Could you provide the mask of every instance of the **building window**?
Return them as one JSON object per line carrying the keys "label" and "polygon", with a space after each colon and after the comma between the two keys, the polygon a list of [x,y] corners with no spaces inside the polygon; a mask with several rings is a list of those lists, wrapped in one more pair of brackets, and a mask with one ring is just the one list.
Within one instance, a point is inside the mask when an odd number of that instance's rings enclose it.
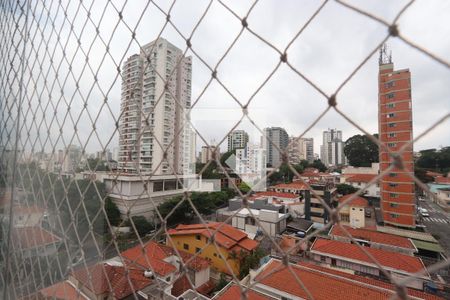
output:
{"label": "building window", "polygon": [[321,256],[320,258],[321,262],[326,262],[326,257],[325,256]]}
{"label": "building window", "polygon": [[389,123],[388,126],[389,127],[391,128],[396,127],[396,123]]}
{"label": "building window", "polygon": [[388,103],[387,106],[387,108],[394,108],[395,107],[395,103]]}
{"label": "building window", "polygon": [[398,218],[398,216],[400,215],[396,214],[393,213],[389,215],[393,218]]}
{"label": "building window", "polygon": [[394,81],[390,81],[386,83],[385,84],[386,89],[387,88],[391,88],[394,87],[395,83]]}
{"label": "building window", "polygon": [[189,245],[185,243],[183,245],[183,249],[185,250],[189,250]]}
{"label": "building window", "polygon": [[200,248],[196,247],[195,251],[197,252],[195,253],[198,253],[202,250]]}
{"label": "building window", "polygon": [[387,143],[387,146],[390,147],[395,147],[396,145],[396,143]]}
{"label": "building window", "polygon": [[198,233],[196,236],[196,240],[201,240],[201,237]]}
{"label": "building window", "polygon": [[390,207],[394,208],[398,207],[398,204],[396,203],[390,203]]}
{"label": "building window", "polygon": [[395,113],[389,113],[388,115],[387,113],[387,118],[391,118],[395,117]]}
{"label": "building window", "polygon": [[391,138],[392,138],[396,137],[396,133],[389,133],[388,137],[389,136]]}
{"label": "building window", "polygon": [[398,175],[395,173],[389,173],[389,176],[391,177],[395,177]]}
{"label": "building window", "polygon": [[398,198],[398,194],[394,193],[390,193],[389,196],[392,198]]}
{"label": "building window", "polygon": [[394,98],[395,94],[393,92],[388,94],[387,93],[387,98],[390,99]]}

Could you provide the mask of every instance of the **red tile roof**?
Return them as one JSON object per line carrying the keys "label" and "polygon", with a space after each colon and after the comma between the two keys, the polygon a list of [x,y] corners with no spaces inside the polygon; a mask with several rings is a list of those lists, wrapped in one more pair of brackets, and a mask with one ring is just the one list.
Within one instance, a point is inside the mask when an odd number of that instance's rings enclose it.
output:
{"label": "red tile roof", "polygon": [[[238,285],[233,284],[229,286],[219,294],[218,294],[217,298],[213,298],[216,300],[233,300],[242,299],[241,295],[241,291]],[[247,293],[247,300],[272,300],[277,299],[252,290],[248,290]]]}
{"label": "red tile roof", "polygon": [[450,184],[450,177],[437,176],[439,177],[435,177],[435,182],[439,184]]}
{"label": "red tile roof", "polygon": [[238,247],[250,251],[256,248],[258,244],[257,242],[248,238],[246,233],[231,226],[224,223],[220,223],[213,222],[205,224],[179,225],[174,229],[170,229],[168,232],[169,235],[188,235],[199,234],[209,238],[217,229],[217,233],[215,235],[215,240],[218,244],[227,249],[231,249],[237,246]]}
{"label": "red tile roof", "polygon": [[63,281],[50,286],[40,290],[38,294],[46,299],[65,300],[77,300],[84,299],[82,300],[88,299],[81,294],[73,285],[66,281]]}
{"label": "red tile roof", "polygon": [[55,235],[44,229],[36,226],[37,227],[16,227],[12,230],[13,240],[17,247],[23,249],[27,249],[45,246],[54,243],[59,242],[61,239]]}
{"label": "red tile roof", "polygon": [[81,268],[73,272],[72,276],[81,283],[84,287],[88,289],[96,295],[100,295],[106,293],[111,293],[114,297],[114,299],[122,299],[130,295],[135,292],[144,288],[152,283],[152,280],[144,276],[144,272],[142,270],[129,267],[127,268],[120,266],[114,266],[104,263],[99,263],[86,268]]}
{"label": "red tile roof", "polygon": [[[415,249],[413,243],[407,238],[387,233],[379,232],[375,230],[371,230],[363,228],[354,228],[347,226],[342,225],[351,235],[354,239],[359,239],[375,243],[382,244],[404,248]],[[332,235],[344,237],[348,237],[345,233],[340,226],[334,225],[330,233]]]}
{"label": "red tile roof", "polygon": [[[367,207],[368,205],[368,204],[367,200],[359,196],[356,196],[354,199],[349,202],[348,201],[345,205],[360,207]],[[355,194],[348,194],[338,199],[339,203],[343,203],[348,199],[354,195]]]}
{"label": "red tile roof", "polygon": [[[205,283],[200,286],[196,289],[191,284],[188,279],[186,275],[182,275],[184,276],[179,277],[174,283],[171,290],[171,294],[176,297],[178,297],[184,293],[186,291],[190,289],[193,290],[195,289],[198,293],[205,295],[209,293],[214,289],[215,285],[213,281],[209,280]],[[192,284],[195,284],[194,280],[193,282],[192,280]]]}
{"label": "red tile roof", "polygon": [[[147,269],[151,269],[161,276],[165,276],[177,269],[171,264],[163,260],[166,258],[172,256],[178,256],[174,249],[170,246],[159,244],[153,241],[150,241],[143,246],[138,245],[123,252],[121,255],[132,262],[138,264]],[[205,269],[210,265],[209,261],[198,256],[193,258],[195,256],[184,251],[178,250],[178,252],[183,262],[189,261],[188,267],[189,267],[195,271],[199,271]],[[145,250],[145,255],[143,254]]]}
{"label": "red tile roof", "polygon": [[335,256],[344,259],[348,259],[359,262],[363,264],[368,264],[376,266],[372,260],[365,252],[370,253],[383,267],[398,271],[405,273],[413,273],[421,271],[424,267],[422,261],[416,257],[398,253],[373,248],[365,247],[363,252],[357,245],[338,241],[322,239],[318,238],[311,247],[311,252],[330,256]]}
{"label": "red tile roof", "polygon": [[[320,300],[336,299],[351,300],[358,299],[362,300],[373,299],[388,299],[391,295],[395,294],[395,289],[377,282],[374,280],[355,275],[351,275],[332,270],[328,271],[325,268],[313,267],[309,264],[300,264],[298,265],[291,265],[292,270],[315,299]],[[298,282],[296,278],[287,267],[277,260],[271,260],[257,276],[255,280],[261,284],[277,290],[286,293],[302,298],[308,299],[309,296],[304,289]],[[426,299],[441,299],[438,297],[418,292]],[[408,289],[409,293],[412,290]]]}
{"label": "red tile roof", "polygon": [[347,182],[362,182],[367,183],[374,179],[377,175],[378,174],[345,174],[347,178],[346,181]]}
{"label": "red tile roof", "polygon": [[[316,270],[327,273],[331,275],[335,275],[346,278],[366,284],[369,284],[376,287],[387,289],[394,291],[397,289],[393,284],[386,282],[367,277],[357,275],[346,272],[343,272],[338,270],[325,267],[306,262],[297,262],[298,265],[303,267]],[[442,298],[411,288],[407,288],[407,295],[429,300],[436,299],[442,299]]]}
{"label": "red tile roof", "polygon": [[291,193],[286,193],[271,191],[266,191],[264,192],[258,192],[252,195],[251,198],[252,199],[258,198],[261,197],[271,197],[286,198],[293,199],[298,198],[298,195]]}
{"label": "red tile roof", "polygon": [[303,190],[307,190],[309,189],[307,185],[301,182],[292,182],[290,183],[282,183],[271,187],[271,188],[276,189],[292,189]]}

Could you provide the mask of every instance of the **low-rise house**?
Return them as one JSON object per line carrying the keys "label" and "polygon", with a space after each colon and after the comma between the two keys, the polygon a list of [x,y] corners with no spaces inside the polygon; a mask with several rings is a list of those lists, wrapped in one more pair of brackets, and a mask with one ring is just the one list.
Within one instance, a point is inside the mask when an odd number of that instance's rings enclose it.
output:
{"label": "low-rise house", "polygon": [[76,289],[78,291],[90,299],[100,300],[107,299],[135,299],[134,294],[140,293],[145,296],[145,289],[153,284],[157,284],[155,280],[147,276],[141,269],[137,268],[128,267],[113,265],[106,263],[100,263],[86,267],[82,267],[75,271],[70,275],[68,280]]}
{"label": "low-rise house", "polygon": [[329,233],[330,237],[335,240],[351,243],[352,241],[347,233],[351,235],[359,244],[373,248],[396,252],[406,254],[412,256],[417,252],[417,249],[409,238],[399,236],[392,234],[380,232],[371,229],[359,228],[354,228],[342,225],[342,227],[334,224]]}
{"label": "low-rise house", "polygon": [[425,275],[417,276],[412,280],[407,283],[407,286],[421,290],[424,288],[424,283],[430,279],[430,276],[426,270],[424,265],[422,259],[412,256],[364,246],[363,250],[357,245],[339,241],[320,238],[315,240],[310,250],[310,257],[314,260],[330,267],[349,269],[354,271],[358,274],[365,274],[383,278],[384,274],[380,270],[379,266],[365,253],[369,253],[386,271],[390,273],[393,278],[401,280],[425,269]]}
{"label": "low-rise house", "polygon": [[[151,272],[160,279],[173,284],[172,291],[172,296],[178,296],[190,289],[195,289],[202,293],[209,293],[214,286],[210,279],[210,264],[208,260],[198,256],[194,258],[194,255],[182,250],[175,251],[175,249],[167,245],[159,244],[151,240],[143,246],[139,245],[122,252],[121,256],[126,260],[127,264],[140,267],[147,272]],[[187,269],[187,273],[182,273],[182,264],[186,264]]]}
{"label": "low-rise house", "polygon": [[191,254],[199,253],[198,255],[209,260],[213,269],[223,273],[239,275],[242,256],[251,254],[258,246],[258,242],[250,239],[246,233],[227,224],[223,223],[212,222],[205,224],[179,225],[175,228],[168,231],[168,236],[166,239],[166,244]]}
{"label": "low-rise house", "polygon": [[278,184],[274,186],[269,187],[269,191],[274,191],[280,193],[289,193],[299,195],[300,195],[302,199],[304,196],[304,192],[310,189],[308,187],[306,184],[299,181],[295,181],[297,182],[288,183],[284,183]]}
{"label": "low-rise house", "polygon": [[366,189],[364,195],[365,196],[367,197],[380,198],[380,188],[379,183],[378,181],[372,184],[373,185],[368,185],[375,177],[376,179],[377,174],[346,174],[341,177],[340,182],[340,183],[344,183],[353,186],[354,188],[361,189],[365,188]]}
{"label": "low-rise house", "polygon": [[256,203],[261,200],[265,201],[266,200],[268,204],[279,205],[284,205],[284,213],[289,213],[293,217],[300,217],[304,215],[304,202],[300,199],[298,195],[291,193],[282,193],[271,191],[267,191],[263,192],[259,192],[252,195],[249,199],[250,202]]}
{"label": "low-rise house", "polygon": [[[245,289],[249,287],[247,291],[247,300],[306,299],[327,300],[331,299],[342,300],[357,299],[361,300],[374,299],[387,299],[394,298],[397,292],[395,285],[374,279],[360,276],[347,272],[340,271],[319,266],[309,263],[300,262],[297,264],[291,264],[289,268],[283,265],[282,261],[275,259],[271,259],[268,263],[262,266],[256,271],[251,273],[248,279],[248,284],[244,284]],[[240,287],[232,282],[223,289],[212,298],[214,300],[231,300],[240,299],[242,293]],[[443,298],[413,289],[407,288],[406,291],[407,296],[416,299],[438,300]]]}
{"label": "low-rise house", "polygon": [[32,257],[42,257],[55,255],[57,253],[58,249],[62,242],[60,238],[54,234],[40,227],[36,226],[31,227],[14,227],[12,230],[12,241],[16,250],[16,251],[20,251],[21,255],[25,258]]}
{"label": "low-rise house", "polygon": [[[365,227],[365,210],[368,206],[367,200],[361,197],[357,196],[353,194],[349,194],[342,197],[338,199],[338,203],[342,207],[339,212],[340,219],[343,224],[348,224],[352,227],[358,228]],[[350,200],[350,198],[354,198]]]}

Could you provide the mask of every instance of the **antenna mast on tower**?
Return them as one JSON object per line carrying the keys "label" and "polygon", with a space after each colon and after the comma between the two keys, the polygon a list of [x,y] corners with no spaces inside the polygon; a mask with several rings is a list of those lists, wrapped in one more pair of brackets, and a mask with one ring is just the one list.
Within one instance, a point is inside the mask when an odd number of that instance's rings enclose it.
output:
{"label": "antenna mast on tower", "polygon": [[[392,64],[392,52],[390,49],[388,52],[388,48],[386,43],[385,43],[380,47],[379,54],[379,65],[388,64]],[[389,55],[388,53],[389,51]]]}

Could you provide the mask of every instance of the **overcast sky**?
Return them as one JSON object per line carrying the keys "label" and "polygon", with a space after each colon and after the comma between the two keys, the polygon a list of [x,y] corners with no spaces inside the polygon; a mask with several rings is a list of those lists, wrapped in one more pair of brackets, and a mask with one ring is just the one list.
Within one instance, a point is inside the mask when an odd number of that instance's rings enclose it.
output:
{"label": "overcast sky", "polygon": [[[38,110],[37,117],[45,119],[40,129],[40,144],[47,149],[54,143],[59,148],[70,143],[86,145],[87,152],[94,152],[100,149],[100,144],[111,149],[118,146],[118,135],[115,131],[115,122],[120,113],[120,80],[116,69],[128,56],[139,52],[139,47],[155,39],[163,27],[166,17],[155,5],[142,0],[116,1],[96,0],[95,3],[71,1],[67,9],[67,20],[56,0],[47,10],[37,5],[35,19],[40,17],[39,28],[43,29],[44,45],[37,51],[38,41],[42,40],[40,31],[35,35],[38,22],[33,21],[30,33],[35,42],[28,56],[33,59],[37,53],[47,75],[38,77],[39,68],[28,64],[35,81],[28,86],[29,93],[36,88],[31,107],[36,109],[38,98],[51,102],[47,109]],[[385,37],[387,28],[334,2],[330,1],[287,51],[289,62],[325,92],[330,95],[359,64]],[[282,64],[273,76],[255,96],[249,106],[249,115],[261,129],[270,126],[283,126],[290,135],[299,136],[327,107],[326,99],[286,65]],[[418,135],[450,111],[450,70],[395,38],[388,41],[396,69],[410,68],[412,76],[414,135]],[[246,103],[277,65],[280,59],[279,53],[245,30],[218,68],[218,77],[239,102]],[[282,51],[322,2],[318,1],[272,1],[262,0],[255,5],[248,18],[249,28]],[[450,61],[450,1],[422,1],[413,4],[398,22],[401,33],[446,61]],[[373,55],[340,92],[337,97],[338,107],[352,119],[370,133],[377,133],[377,86],[378,54]],[[192,119],[196,128],[208,142],[218,143],[243,115],[235,99],[214,80],[192,110]],[[213,2],[192,39],[192,48],[209,66],[214,67],[242,28],[241,22],[217,1]],[[210,1],[177,1],[173,6],[170,19],[184,36],[189,36]],[[331,128],[342,129],[344,140],[361,132],[332,110],[304,136],[315,138],[315,152],[319,153],[322,131]],[[390,22],[407,1],[374,1],[351,1],[355,5]],[[415,145],[415,150],[450,145],[450,120],[447,120]],[[192,99],[196,100],[210,79],[212,73],[196,55],[188,51],[193,57]],[[182,49],[186,49],[185,41],[170,23],[160,35]],[[236,14],[244,16],[254,2],[246,1],[225,1]],[[260,133],[246,120],[238,128],[246,129],[254,142],[258,142]],[[163,11],[168,11],[171,1],[155,1]],[[120,11],[125,1],[122,22],[112,4]],[[46,140],[43,128],[50,127],[51,137]],[[59,124],[63,124],[63,139],[58,139]],[[38,125],[30,125],[27,131],[36,134]],[[61,63],[60,69],[49,68],[51,55],[54,67]],[[55,24],[54,30],[48,20],[49,13]],[[72,141],[74,122],[78,133]],[[137,37],[133,41],[131,30],[135,28]],[[94,82],[93,73],[97,73],[98,83]],[[72,73],[68,73],[68,64],[72,65]],[[104,42],[110,44],[108,54]],[[106,93],[108,107],[103,104]],[[88,20],[86,9],[92,12]],[[198,149],[203,144],[198,137]],[[99,36],[93,23],[98,24]],[[88,101],[85,111],[83,98]],[[91,121],[96,123],[95,133]],[[54,85],[57,72],[59,80]],[[79,80],[78,92],[75,83]],[[76,43],[79,38],[81,47]]]}

